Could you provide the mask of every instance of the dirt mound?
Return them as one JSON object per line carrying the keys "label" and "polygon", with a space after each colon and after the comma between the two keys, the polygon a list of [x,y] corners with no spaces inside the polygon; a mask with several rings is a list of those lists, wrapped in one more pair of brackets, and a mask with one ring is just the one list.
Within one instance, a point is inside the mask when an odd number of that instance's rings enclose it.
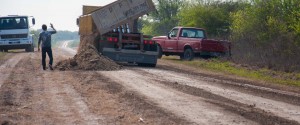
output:
{"label": "dirt mound", "polygon": [[80,43],[77,51],[79,52],[83,49],[87,47],[87,45],[90,45],[88,44],[93,45],[96,47],[97,45],[97,40],[96,40],[98,35],[95,33],[96,34],[86,35],[81,35],[80,38]]}
{"label": "dirt mound", "polygon": [[92,45],[90,44],[88,44],[84,46],[79,47],[81,48],[74,57],[67,60],[59,61],[55,67],[56,68],[63,71],[66,70],[95,70],[108,71],[117,70],[121,69],[121,66],[116,63],[112,60],[98,53],[97,49]]}

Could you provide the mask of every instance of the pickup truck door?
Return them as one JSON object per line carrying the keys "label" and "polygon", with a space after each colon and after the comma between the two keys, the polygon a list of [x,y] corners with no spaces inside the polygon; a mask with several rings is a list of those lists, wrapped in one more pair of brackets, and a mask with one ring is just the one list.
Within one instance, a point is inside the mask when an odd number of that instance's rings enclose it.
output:
{"label": "pickup truck door", "polygon": [[167,39],[165,41],[165,48],[163,48],[165,52],[177,52],[178,50],[178,35],[177,37],[179,29],[173,29],[168,35]]}

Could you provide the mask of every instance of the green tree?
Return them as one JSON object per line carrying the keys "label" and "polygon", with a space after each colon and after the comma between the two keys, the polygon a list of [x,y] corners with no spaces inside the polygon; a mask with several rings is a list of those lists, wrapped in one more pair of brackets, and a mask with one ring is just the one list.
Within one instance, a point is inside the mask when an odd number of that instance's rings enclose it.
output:
{"label": "green tree", "polygon": [[235,12],[249,5],[244,2],[233,2],[207,1],[203,1],[195,0],[188,4],[180,11],[178,16],[179,20],[179,24],[183,26],[188,26],[205,28],[207,32],[210,37],[228,37],[229,35],[229,29],[231,22],[230,13]]}
{"label": "green tree", "polygon": [[57,31],[57,32],[56,34],[52,36],[52,41],[54,45],[62,41],[69,40],[79,40],[79,36],[77,31],[73,32],[71,31]]}
{"label": "green tree", "polygon": [[235,60],[241,63],[245,63],[265,67],[287,71],[300,70],[300,66],[299,65],[300,61],[298,53],[300,49],[299,42],[299,22],[300,18],[299,14],[300,10],[299,6],[300,4],[298,0],[253,0],[250,7],[231,14],[233,22],[231,26],[232,34],[232,40],[235,46],[234,50],[235,56]]}
{"label": "green tree", "polygon": [[34,45],[36,48],[38,44],[38,40],[39,34],[40,32],[36,30],[31,30],[30,33],[34,35],[33,36]]}
{"label": "green tree", "polygon": [[[66,40],[72,40],[79,41],[79,36],[77,31],[74,32],[70,31],[57,31],[57,33],[53,35],[52,36],[52,45],[56,46],[59,42]],[[37,48],[38,42],[39,34],[41,31],[41,29],[37,29],[39,30],[33,30],[32,29],[31,34],[33,34],[34,44]]]}
{"label": "green tree", "polygon": [[242,0],[238,1],[230,0],[226,1],[222,0],[191,0],[187,1],[179,0],[157,0],[156,2],[157,12],[151,13],[148,17],[144,18],[140,21],[142,25],[142,32],[152,35],[164,35],[173,27],[178,25],[183,26],[188,26],[205,28],[209,36],[216,38],[216,37],[227,38],[231,40],[233,47],[232,52],[233,61],[239,63],[287,71],[300,71],[300,22],[300,0]]}
{"label": "green tree", "polygon": [[142,32],[146,34],[155,35],[164,35],[170,31],[173,27],[177,26],[178,23],[177,14],[179,11],[183,3],[183,0],[158,0],[155,2],[157,11],[150,13],[151,14],[147,17],[142,19],[143,29],[142,27]]}

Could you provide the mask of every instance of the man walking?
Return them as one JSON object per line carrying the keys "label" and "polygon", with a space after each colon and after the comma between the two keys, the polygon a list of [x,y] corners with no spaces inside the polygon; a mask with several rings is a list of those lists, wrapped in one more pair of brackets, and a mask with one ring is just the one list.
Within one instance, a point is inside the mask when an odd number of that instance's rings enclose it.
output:
{"label": "man walking", "polygon": [[38,47],[38,51],[40,51],[40,45],[42,40],[42,62],[43,70],[46,70],[46,53],[48,54],[49,60],[49,66],[50,70],[53,70],[52,63],[53,65],[53,58],[51,44],[51,35],[56,33],[56,29],[54,28],[52,24],[50,24],[50,27],[54,30],[52,31],[47,31],[47,27],[44,23],[42,26],[42,30],[44,30],[39,34]]}

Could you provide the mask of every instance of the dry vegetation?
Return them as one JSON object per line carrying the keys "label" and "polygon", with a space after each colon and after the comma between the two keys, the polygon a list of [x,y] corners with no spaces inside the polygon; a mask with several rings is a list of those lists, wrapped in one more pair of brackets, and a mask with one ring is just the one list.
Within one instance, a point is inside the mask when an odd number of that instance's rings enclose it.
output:
{"label": "dry vegetation", "polygon": [[299,7],[300,1],[298,0],[263,0],[241,1],[229,1],[211,0],[207,1],[197,0],[184,1],[176,0],[159,0],[157,3],[157,7],[158,13],[154,13],[150,14],[151,19],[157,20],[159,21],[143,20],[142,19],[143,27],[142,31],[146,34],[159,35],[166,35],[171,28],[175,26],[188,26],[205,28],[210,38],[216,38],[229,39],[232,43],[232,58],[234,63],[238,63],[242,65],[247,65],[274,70],[288,72],[300,72],[300,53],[299,55],[300,47],[300,15]]}
{"label": "dry vegetation", "polygon": [[197,68],[200,70],[207,69],[205,70],[210,70],[221,73],[233,75],[241,77],[248,78],[255,80],[263,81],[268,83],[272,83],[291,86],[295,86],[300,87],[300,73],[289,73],[280,71],[276,71],[265,68],[260,68],[256,66],[246,65],[244,65],[233,63],[229,61],[225,61],[221,59],[212,59],[206,60],[202,59],[198,59],[191,61],[182,61],[177,58],[173,56],[168,56],[170,57],[163,57],[163,59],[182,64]]}

